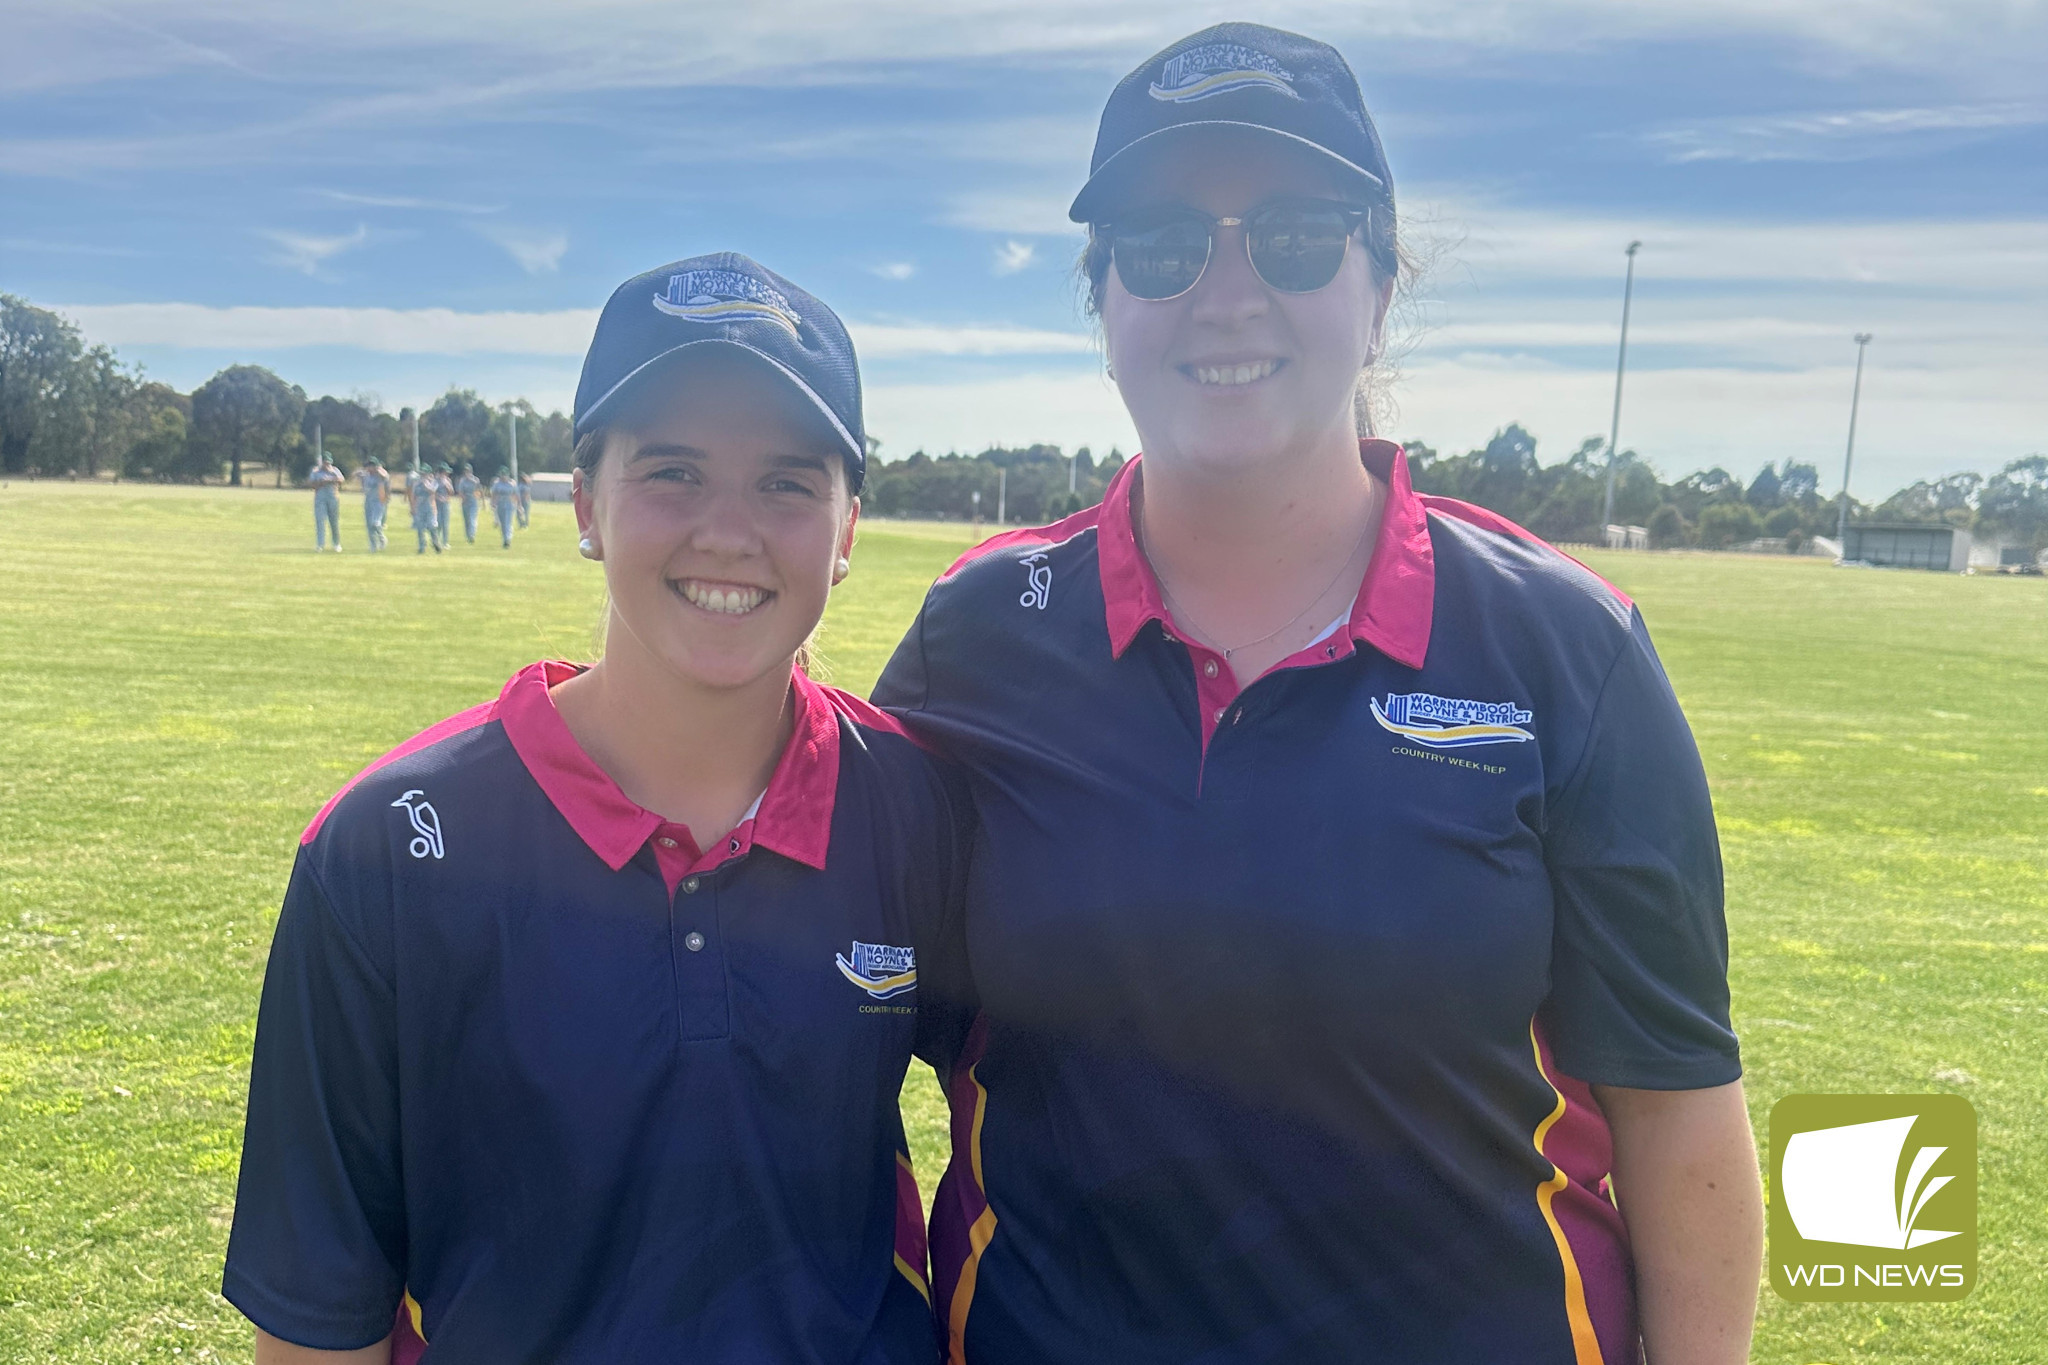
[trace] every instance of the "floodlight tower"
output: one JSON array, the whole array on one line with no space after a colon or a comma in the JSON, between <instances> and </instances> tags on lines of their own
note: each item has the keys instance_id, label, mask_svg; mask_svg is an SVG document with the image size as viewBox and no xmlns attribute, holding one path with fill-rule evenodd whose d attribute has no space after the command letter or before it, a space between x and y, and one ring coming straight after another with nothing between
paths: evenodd
<instances>
[{"instance_id":1,"label":"floodlight tower","mask_svg":"<svg viewBox=\"0 0 2048 1365\"><path fill-rule=\"evenodd\" d=\"M1860 383L1863 370L1865 349L1874 337L1868 332L1854 335L1858 350L1854 383L1852 389L1852 404L1845 457L1843 485L1839 497L1838 522L1838 541L1841 554L1846 555L1846 522L1848 495L1858 411L1860 403Z\"/></svg>"},{"instance_id":2,"label":"floodlight tower","mask_svg":"<svg viewBox=\"0 0 2048 1365\"><path fill-rule=\"evenodd\" d=\"M1632 297L1633 263L1642 242L1633 239L1626 248L1627 266L1615 389L1608 450L1602 525L1602 535L1613 519L1616 457L1628 328Z\"/></svg>"}]
</instances>

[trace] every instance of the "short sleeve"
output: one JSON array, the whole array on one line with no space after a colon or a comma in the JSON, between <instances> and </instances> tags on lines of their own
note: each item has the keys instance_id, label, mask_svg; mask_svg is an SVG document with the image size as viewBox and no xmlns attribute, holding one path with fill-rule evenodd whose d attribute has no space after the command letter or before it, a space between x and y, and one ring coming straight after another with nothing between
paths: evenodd
<instances>
[{"instance_id":1,"label":"short sleeve","mask_svg":"<svg viewBox=\"0 0 2048 1365\"><path fill-rule=\"evenodd\" d=\"M1558 1062L1566 1072L1591 1083L1659 1090L1706 1088L1731 1082L1742 1074L1729 1014L1728 953L1720 853L1707 782L1693 737L1637 612L1632 614L1631 631L1602 686L1579 762L1551 807L1544 840L1555 909L1551 994L1541 1014Z\"/></svg>"},{"instance_id":2,"label":"short sleeve","mask_svg":"<svg viewBox=\"0 0 2048 1365\"><path fill-rule=\"evenodd\" d=\"M221 1293L258 1326L284 1341L317 1349L346 1350L374 1344L389 1334L404 1285L405 1229L399 1141L395 1002L388 965L381 968L341 922L303 849L292 874L271 950L258 1017L242 1161Z\"/></svg>"}]
</instances>

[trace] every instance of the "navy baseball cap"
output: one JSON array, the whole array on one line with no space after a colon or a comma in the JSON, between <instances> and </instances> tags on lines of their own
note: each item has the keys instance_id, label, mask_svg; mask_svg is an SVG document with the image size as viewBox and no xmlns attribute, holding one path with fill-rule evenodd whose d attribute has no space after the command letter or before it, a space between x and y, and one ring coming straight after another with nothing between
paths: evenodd
<instances>
[{"instance_id":1,"label":"navy baseball cap","mask_svg":"<svg viewBox=\"0 0 2048 1365\"><path fill-rule=\"evenodd\" d=\"M857 494L864 483L866 451L857 360L850 337L837 315L820 300L742 254L726 252L689 258L640 274L617 288L602 311L584 363L574 405L574 435L580 439L657 363L695 346L730 346L752 353L782 373L815 407L842 444L852 491Z\"/></svg>"},{"instance_id":2,"label":"navy baseball cap","mask_svg":"<svg viewBox=\"0 0 2048 1365\"><path fill-rule=\"evenodd\" d=\"M1352 68L1332 46L1297 34L1255 23L1224 23L1183 38L1147 60L1118 83L1102 113L1088 180L1069 209L1072 221L1101 223L1113 191L1146 156L1185 128L1245 127L1316 151L1357 188L1366 203L1393 208L1393 185L1381 144Z\"/></svg>"}]
</instances>

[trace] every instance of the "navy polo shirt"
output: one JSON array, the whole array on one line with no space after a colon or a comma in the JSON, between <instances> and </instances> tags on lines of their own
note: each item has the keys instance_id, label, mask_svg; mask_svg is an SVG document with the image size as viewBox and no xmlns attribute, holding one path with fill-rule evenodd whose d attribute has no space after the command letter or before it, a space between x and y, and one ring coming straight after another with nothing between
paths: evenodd
<instances>
[{"instance_id":1,"label":"navy polo shirt","mask_svg":"<svg viewBox=\"0 0 2048 1365\"><path fill-rule=\"evenodd\" d=\"M935 1355L921 1211L896 1100L912 1050L937 1046L920 1020L919 958L938 954L961 879L955 802L941 766L866 703L796 676L794 733L753 816L710 848L629 800L576 744L548 694L573 668L539 663L514 676L498 699L425 731L355 780L306 830L278 924L258 1020L245 1145L222 1293L258 1325L283 1340L324 1349L359 1348L395 1331L395 1356L457 1363L703 1361L929 1365Z\"/></svg>"},{"instance_id":2,"label":"navy polo shirt","mask_svg":"<svg viewBox=\"0 0 2048 1365\"><path fill-rule=\"evenodd\" d=\"M953 1361L995 1365L1287 1362L1634 1365L1638 1341L1626 1232L1609 1188L1610 1134L1589 1084L1664 1089L1715 1087L1740 1075L1729 1019L1721 875L1707 785L1686 724L1633 604L1579 564L1483 509L1414 494L1398 448L1370 440L1361 457L1390 489L1380 533L1349 619L1239 692L1225 661L1177 629L1131 534L1132 461L1095 510L987 543L936 584L876 691L877 701L966 767L979 824L967 891L967 950L983 1013L951 1079L955 1148L932 1224L936 1299Z\"/></svg>"}]
</instances>

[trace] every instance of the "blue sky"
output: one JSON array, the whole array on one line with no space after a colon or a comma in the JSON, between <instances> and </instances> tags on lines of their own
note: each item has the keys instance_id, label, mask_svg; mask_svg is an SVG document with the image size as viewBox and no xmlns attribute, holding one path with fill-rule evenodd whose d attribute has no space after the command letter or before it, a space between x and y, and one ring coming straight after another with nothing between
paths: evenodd
<instances>
[{"instance_id":1,"label":"blue sky","mask_svg":"<svg viewBox=\"0 0 2048 1365\"><path fill-rule=\"evenodd\" d=\"M1671 475L1716 463L1747 476L1768 459L1807 458L1838 479L1856 331L1872 330L1855 487L1865 496L1961 467L1987 470L2048 443L2048 12L2036 1L1537 0L1215 6L1154 3L611 3L592 5L365 0L345 6L204 0L11 1L0 59L0 288L63 311L159 377L187 388L228 362L259 360L312 392L370 392L390 408L429 400L449 384L566 407L595 308L624 276L700 250L743 249L824 297L853 324L884 455L1039 440L1130 449L1134 439L1077 308L1065 205L1082 179L1101 101L1120 74L1175 37L1221 17L1261 19L1330 39L1353 61L1386 141L1409 236L1437 260L1412 308L1393 435L1462 450L1520 419L1553 459L1608 425L1624 244L1641 238L1623 438Z\"/></svg>"}]
</instances>

